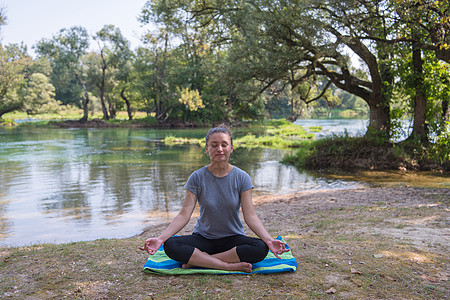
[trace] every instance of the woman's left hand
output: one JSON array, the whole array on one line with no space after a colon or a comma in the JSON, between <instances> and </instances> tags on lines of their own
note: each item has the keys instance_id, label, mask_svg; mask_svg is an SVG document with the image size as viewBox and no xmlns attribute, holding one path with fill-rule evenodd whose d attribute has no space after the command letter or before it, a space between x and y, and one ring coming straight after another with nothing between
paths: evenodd
<instances>
[{"instance_id":1,"label":"woman's left hand","mask_svg":"<svg viewBox=\"0 0 450 300\"><path fill-rule=\"evenodd\" d=\"M290 251L290 249L286 249L286 247L285 243L279 240L273 239L274 240L267 241L266 244L267 244L269 248L276 257L280 259L279 254L282 254L286 252Z\"/></svg>"}]
</instances>

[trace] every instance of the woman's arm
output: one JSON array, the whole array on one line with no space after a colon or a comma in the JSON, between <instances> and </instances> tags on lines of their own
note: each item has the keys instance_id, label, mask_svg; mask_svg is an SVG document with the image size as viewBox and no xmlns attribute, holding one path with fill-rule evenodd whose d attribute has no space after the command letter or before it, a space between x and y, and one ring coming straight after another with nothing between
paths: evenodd
<instances>
[{"instance_id":1,"label":"woman's arm","mask_svg":"<svg viewBox=\"0 0 450 300\"><path fill-rule=\"evenodd\" d=\"M197 197L193 193L186 189L186 194L184 202L182 207L179 213L175 217L166 229L156 238L150 238L145 241L144 247L140 247L141 250L145 250L150 254L154 254L165 241L177 233L186 226L190 219L195 208Z\"/></svg>"},{"instance_id":2,"label":"woman's arm","mask_svg":"<svg viewBox=\"0 0 450 300\"><path fill-rule=\"evenodd\" d=\"M272 238L265 228L261 221L254 210L252 199L252 191L251 189L241 193L241 205L244 217L244 220L251 230L262 240L267 244L269 248L274 254L278 258L279 258L278 254L281 254L290 250L285 248L285 244L281 241Z\"/></svg>"}]
</instances>

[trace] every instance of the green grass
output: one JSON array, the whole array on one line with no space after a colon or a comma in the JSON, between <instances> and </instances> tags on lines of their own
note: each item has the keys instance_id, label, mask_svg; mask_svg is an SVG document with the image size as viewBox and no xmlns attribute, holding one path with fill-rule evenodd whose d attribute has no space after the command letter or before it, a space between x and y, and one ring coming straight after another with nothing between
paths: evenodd
<instances>
[{"instance_id":1,"label":"green grass","mask_svg":"<svg viewBox=\"0 0 450 300\"><path fill-rule=\"evenodd\" d=\"M320 132L324 129L320 126L310 126L312 127L308 127L309 131L312 132Z\"/></svg>"},{"instance_id":2,"label":"green grass","mask_svg":"<svg viewBox=\"0 0 450 300\"><path fill-rule=\"evenodd\" d=\"M171 135L167 136L166 136L164 140L164 143L168 145L183 144L189 144L203 146L205 145L204 139L192 138L178 137Z\"/></svg>"},{"instance_id":3,"label":"green grass","mask_svg":"<svg viewBox=\"0 0 450 300\"><path fill-rule=\"evenodd\" d=\"M285 157L283 162L295 165L302 168L313 169L366 170L391 170L396 169L441 171L446 172L450 171L450 148L447 141L438 140L439 143L431 143L424 145L408 141L397 143L390 142L377 135L360 137L353 137L346 135L340 135L301 143L301 146L296 154Z\"/></svg>"},{"instance_id":4,"label":"green grass","mask_svg":"<svg viewBox=\"0 0 450 300\"><path fill-rule=\"evenodd\" d=\"M23 112L17 111L9 113L3 115L3 119L8 119L13 120L17 119L22 120L32 119L51 120L77 120L83 118L83 111L80 109L67 109L62 111L58 113L51 113L35 115L30 116ZM116 120L128 120L128 114L124 111L119 111L116 116ZM100 112L97 112L89 115L89 119L102 119L104 115ZM138 119L146 117L146 113L142 112L135 112L133 117Z\"/></svg>"},{"instance_id":5,"label":"green grass","mask_svg":"<svg viewBox=\"0 0 450 300\"><path fill-rule=\"evenodd\" d=\"M303 146L309 140L314 139L314 134L306 132L302 127L291 123L285 120L270 120L262 123L251 123L248 128L239 128L239 130L247 132L245 135L234 139L234 144L241 147L261 147L284 148L298 148ZM204 141L196 138L191 138L167 136L164 141L168 144L189 144L204 145Z\"/></svg>"}]
</instances>

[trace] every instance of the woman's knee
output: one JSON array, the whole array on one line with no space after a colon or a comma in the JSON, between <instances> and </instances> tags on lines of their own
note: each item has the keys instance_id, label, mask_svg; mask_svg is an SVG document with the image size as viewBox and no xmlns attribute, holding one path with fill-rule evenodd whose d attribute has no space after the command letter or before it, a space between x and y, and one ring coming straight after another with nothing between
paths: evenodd
<instances>
[{"instance_id":1,"label":"woman's knee","mask_svg":"<svg viewBox=\"0 0 450 300\"><path fill-rule=\"evenodd\" d=\"M251 244L253 245L242 245L237 247L236 250L239 257L241 261L245 262L254 263L261 261L266 257L269 250L268 246L261 240L258 241Z\"/></svg>"},{"instance_id":2,"label":"woman's knee","mask_svg":"<svg viewBox=\"0 0 450 300\"><path fill-rule=\"evenodd\" d=\"M164 250L167 256L172 259L182 263L187 263L194 249L193 248L183 243L182 242L179 238L180 237L170 237L164 244Z\"/></svg>"},{"instance_id":3,"label":"woman's knee","mask_svg":"<svg viewBox=\"0 0 450 300\"><path fill-rule=\"evenodd\" d=\"M254 254L256 262L262 261L267 255L269 250L268 246L262 241L260 241L259 244L259 246L255 248L255 252Z\"/></svg>"}]
</instances>

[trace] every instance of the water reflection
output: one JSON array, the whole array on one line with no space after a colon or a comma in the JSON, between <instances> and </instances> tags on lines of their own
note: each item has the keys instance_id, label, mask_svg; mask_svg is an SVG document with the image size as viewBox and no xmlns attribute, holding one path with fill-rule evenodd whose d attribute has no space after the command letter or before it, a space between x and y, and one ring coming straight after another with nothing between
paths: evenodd
<instances>
[{"instance_id":1,"label":"water reflection","mask_svg":"<svg viewBox=\"0 0 450 300\"><path fill-rule=\"evenodd\" d=\"M183 186L191 172L207 164L208 159L202 148L197 146L166 146L159 140L169 134L186 135L187 131L119 128L121 129L0 129L0 245L25 245L38 242L61 242L130 236L139 233L146 224L167 221L171 214L180 209L184 195ZM236 148L232 157L232 162L248 172L256 185L255 194L280 194L309 189L340 188L359 186L356 182L337 179L325 179L278 163L286 151L270 149L254 149ZM204 130L188 130L189 135L200 137L204 135Z\"/></svg>"}]
</instances>

